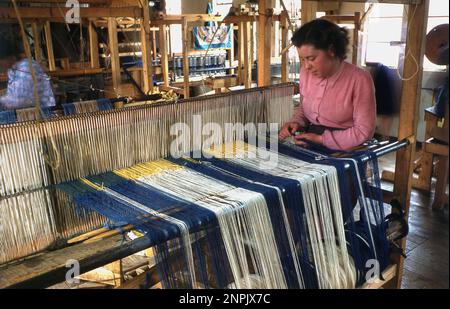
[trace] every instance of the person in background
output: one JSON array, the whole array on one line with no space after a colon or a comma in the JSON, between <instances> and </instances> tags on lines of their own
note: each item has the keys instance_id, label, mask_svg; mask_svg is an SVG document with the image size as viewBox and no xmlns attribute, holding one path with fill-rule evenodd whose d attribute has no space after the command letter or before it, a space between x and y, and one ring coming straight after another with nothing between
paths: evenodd
<instances>
[{"instance_id":1,"label":"person in background","mask_svg":"<svg viewBox=\"0 0 450 309\"><path fill-rule=\"evenodd\" d=\"M7 88L4 94L0 98L0 110L11 110L31 107L35 107L34 88L34 84L28 60L25 55L22 43L19 40L0 33L0 73L7 73ZM38 95L41 107L48 107L55 106L55 98L49 77L38 63L32 60L32 66L36 74Z\"/></svg>"},{"instance_id":2,"label":"person in background","mask_svg":"<svg viewBox=\"0 0 450 309\"><path fill-rule=\"evenodd\" d=\"M374 85L370 74L364 70L344 61L349 41L346 29L342 28L331 22L321 19L317 19L305 24L294 33L291 40L297 51L301 61L299 91L300 95L300 104L295 110L293 117L282 128L279 133L279 138L283 140L290 136L294 137L296 144L307 146L309 142L319 144L331 149L346 150L361 144L373 137L376 124L376 105Z\"/></svg>"}]
</instances>

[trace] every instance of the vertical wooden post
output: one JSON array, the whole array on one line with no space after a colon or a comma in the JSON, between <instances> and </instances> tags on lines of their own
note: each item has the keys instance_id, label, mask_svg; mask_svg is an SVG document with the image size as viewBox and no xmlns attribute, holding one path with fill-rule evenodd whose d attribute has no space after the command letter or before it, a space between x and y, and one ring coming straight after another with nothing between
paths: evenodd
<instances>
[{"instance_id":1,"label":"vertical wooden post","mask_svg":"<svg viewBox=\"0 0 450 309\"><path fill-rule=\"evenodd\" d=\"M411 136L412 143L408 147L397 152L396 161L394 183L394 193L404 208L407 219L409 212L415 149L416 145L415 140L415 133L417 128L418 112L421 89L423 56L424 54L425 36L428 14L429 0L424 0L421 4L409 5L408 14L409 26L406 44L406 53L410 52L410 56L405 58L403 74L405 80L402 87L398 139L403 139ZM398 256L394 262L398 265L397 274L395 278L386 286L400 288L404 262L403 257ZM400 244L404 250L406 246L406 238L403 238Z\"/></svg>"},{"instance_id":2,"label":"vertical wooden post","mask_svg":"<svg viewBox=\"0 0 450 309\"><path fill-rule=\"evenodd\" d=\"M182 17L182 40L183 46L182 44L183 50L182 48L183 56L183 66L184 86L184 96L185 98L189 98L189 71L188 50L188 28L187 21L186 17Z\"/></svg>"},{"instance_id":3,"label":"vertical wooden post","mask_svg":"<svg viewBox=\"0 0 450 309\"><path fill-rule=\"evenodd\" d=\"M56 70L56 66L55 61L53 49L52 38L51 30L50 21L46 21L44 25L44 29L46 44L48 67L49 71L54 71Z\"/></svg>"},{"instance_id":4,"label":"vertical wooden post","mask_svg":"<svg viewBox=\"0 0 450 309\"><path fill-rule=\"evenodd\" d=\"M96 30L95 32L94 24L92 20L89 21L88 31L89 39L90 59L90 67L93 68L100 68L99 59L98 46L99 48L98 40L98 36Z\"/></svg>"},{"instance_id":5,"label":"vertical wooden post","mask_svg":"<svg viewBox=\"0 0 450 309\"><path fill-rule=\"evenodd\" d=\"M301 23L302 25L314 19L316 19L316 15L318 6L318 1L309 1L302 0L301 7Z\"/></svg>"},{"instance_id":6,"label":"vertical wooden post","mask_svg":"<svg viewBox=\"0 0 450 309\"><path fill-rule=\"evenodd\" d=\"M359 39L360 19L360 12L355 12L354 15L354 26L353 39L352 58L352 62L354 65L358 65L359 63L358 51L359 49Z\"/></svg>"},{"instance_id":7,"label":"vertical wooden post","mask_svg":"<svg viewBox=\"0 0 450 309\"><path fill-rule=\"evenodd\" d=\"M251 27L250 22L244 22L243 37L244 49L243 47L244 66L243 75L245 88L251 88L252 80L252 75L251 50L250 46L252 38L251 31Z\"/></svg>"},{"instance_id":8,"label":"vertical wooden post","mask_svg":"<svg viewBox=\"0 0 450 309\"><path fill-rule=\"evenodd\" d=\"M43 62L42 61L42 57L40 39L40 33L39 31L37 22L32 22L31 24L32 28L33 40L34 49L35 61L39 63Z\"/></svg>"},{"instance_id":9,"label":"vertical wooden post","mask_svg":"<svg viewBox=\"0 0 450 309\"><path fill-rule=\"evenodd\" d=\"M150 19L150 14L149 10L148 1L142 1L143 17L141 21L141 47L142 51L143 73L143 90L146 94L153 92L153 72L151 52L152 48L151 40Z\"/></svg>"},{"instance_id":10,"label":"vertical wooden post","mask_svg":"<svg viewBox=\"0 0 450 309\"><path fill-rule=\"evenodd\" d=\"M258 42L258 86L260 87L270 85L271 81L271 69L270 65L271 55L271 18L267 18L267 10L270 6L270 0L259 0Z\"/></svg>"},{"instance_id":11,"label":"vertical wooden post","mask_svg":"<svg viewBox=\"0 0 450 309\"><path fill-rule=\"evenodd\" d=\"M108 17L108 42L110 53L110 57L112 73L113 88L116 93L119 93L121 81L120 61L119 56L118 46L117 27L117 23L115 17Z\"/></svg>"},{"instance_id":12,"label":"vertical wooden post","mask_svg":"<svg viewBox=\"0 0 450 309\"><path fill-rule=\"evenodd\" d=\"M229 24L229 26L231 30L231 48L227 50L228 58L231 67L234 63L234 24ZM235 74L235 70L233 68L231 71L230 69L230 74Z\"/></svg>"},{"instance_id":13,"label":"vertical wooden post","mask_svg":"<svg viewBox=\"0 0 450 309\"><path fill-rule=\"evenodd\" d=\"M245 59L244 48L245 44L244 35L245 26L244 22L239 22L238 27L238 60L239 64L238 67L238 76L239 84L241 85L243 84L245 79L244 76L244 57Z\"/></svg>"},{"instance_id":14,"label":"vertical wooden post","mask_svg":"<svg viewBox=\"0 0 450 309\"><path fill-rule=\"evenodd\" d=\"M283 12L280 23L282 28L282 44L281 49L283 50L289 46L288 34L289 30L289 18L288 14ZM281 70L282 82L284 83L289 81L289 71L288 54L289 54L288 50L285 50L283 54L281 56Z\"/></svg>"},{"instance_id":15,"label":"vertical wooden post","mask_svg":"<svg viewBox=\"0 0 450 309\"><path fill-rule=\"evenodd\" d=\"M156 34L154 30L151 30L152 36L152 47L153 55L152 59L156 61L157 57L157 55Z\"/></svg>"},{"instance_id":16,"label":"vertical wooden post","mask_svg":"<svg viewBox=\"0 0 450 309\"><path fill-rule=\"evenodd\" d=\"M163 76L164 86L169 86L169 70L168 63L167 42L167 36L166 25L160 25L159 28L159 42L161 57L161 65Z\"/></svg>"}]
</instances>

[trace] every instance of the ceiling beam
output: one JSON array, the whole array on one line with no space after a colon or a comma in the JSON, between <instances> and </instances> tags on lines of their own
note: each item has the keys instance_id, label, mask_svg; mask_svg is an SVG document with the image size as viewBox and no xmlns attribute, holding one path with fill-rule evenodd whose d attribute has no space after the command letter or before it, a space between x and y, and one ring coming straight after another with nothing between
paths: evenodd
<instances>
[{"instance_id":1,"label":"ceiling beam","mask_svg":"<svg viewBox=\"0 0 450 309\"><path fill-rule=\"evenodd\" d=\"M142 8L135 6L137 7L109 8L80 8L80 18L111 17L123 17L127 16L134 17L142 17ZM54 18L60 18L65 17L66 13L71 8L60 7L62 8L19 8L20 14L22 18L43 18L47 19ZM0 8L0 19L15 19L16 15L13 8Z\"/></svg>"}]
</instances>

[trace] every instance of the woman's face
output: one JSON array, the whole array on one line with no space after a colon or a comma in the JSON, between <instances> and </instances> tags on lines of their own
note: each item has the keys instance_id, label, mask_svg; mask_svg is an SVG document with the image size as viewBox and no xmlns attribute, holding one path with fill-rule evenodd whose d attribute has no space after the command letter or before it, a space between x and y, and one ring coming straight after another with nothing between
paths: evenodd
<instances>
[{"instance_id":1,"label":"woman's face","mask_svg":"<svg viewBox=\"0 0 450 309\"><path fill-rule=\"evenodd\" d=\"M316 49L312 44L306 44L296 48L303 68L311 72L315 76L319 78L326 78L330 76L336 72L336 69L340 61L333 52Z\"/></svg>"}]
</instances>

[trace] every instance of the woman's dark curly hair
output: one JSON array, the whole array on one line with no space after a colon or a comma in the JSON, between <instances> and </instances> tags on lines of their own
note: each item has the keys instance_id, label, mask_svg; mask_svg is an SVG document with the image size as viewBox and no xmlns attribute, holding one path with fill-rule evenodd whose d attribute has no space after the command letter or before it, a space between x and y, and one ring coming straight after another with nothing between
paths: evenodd
<instances>
[{"instance_id":1,"label":"woman's dark curly hair","mask_svg":"<svg viewBox=\"0 0 450 309\"><path fill-rule=\"evenodd\" d=\"M346 29L340 27L334 23L323 19L316 19L305 24L295 31L291 40L293 45L300 48L302 45L309 44L313 45L317 49L328 51L333 51L337 57L343 60L346 58L347 49L349 42L348 33Z\"/></svg>"}]
</instances>

